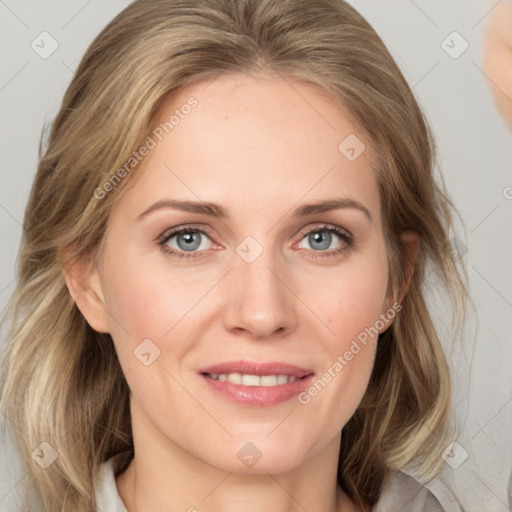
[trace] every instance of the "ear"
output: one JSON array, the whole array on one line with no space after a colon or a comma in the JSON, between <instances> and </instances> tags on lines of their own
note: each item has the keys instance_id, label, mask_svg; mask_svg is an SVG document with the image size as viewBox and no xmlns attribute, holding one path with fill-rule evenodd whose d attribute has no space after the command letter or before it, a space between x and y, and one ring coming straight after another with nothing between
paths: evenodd
<instances>
[{"instance_id":1,"label":"ear","mask_svg":"<svg viewBox=\"0 0 512 512\"><path fill-rule=\"evenodd\" d=\"M389 327L395 315L385 315L391 310L395 312L400 310L394 304L401 304L409 289L412 278L415 268L421 242L421 235L417 231L409 230L402 233L400 237L401 245L401 252L404 268L405 279L398 293L390 287L389 287L381 314L381 319L386 316L385 328L378 330L381 334Z\"/></svg>"},{"instance_id":2,"label":"ear","mask_svg":"<svg viewBox=\"0 0 512 512\"><path fill-rule=\"evenodd\" d=\"M409 289L411 281L415 268L421 240L421 235L415 231L410 230L404 232L401 234L402 254L404 265L404 272L406 277L402 287L399 292L398 299L398 303L402 302Z\"/></svg>"},{"instance_id":3,"label":"ear","mask_svg":"<svg viewBox=\"0 0 512 512\"><path fill-rule=\"evenodd\" d=\"M99 274L95 264L91 261L82 259L78 259L73 262L63 266L63 273L68 290L82 314L90 326L95 330L104 333L109 333L108 316L104 298L101 287L101 282Z\"/></svg>"}]
</instances>

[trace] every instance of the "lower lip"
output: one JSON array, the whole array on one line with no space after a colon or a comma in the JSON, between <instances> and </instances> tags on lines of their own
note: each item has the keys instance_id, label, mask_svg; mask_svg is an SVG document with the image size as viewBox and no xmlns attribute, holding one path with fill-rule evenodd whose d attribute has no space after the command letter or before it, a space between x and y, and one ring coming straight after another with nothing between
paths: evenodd
<instances>
[{"instance_id":1,"label":"lower lip","mask_svg":"<svg viewBox=\"0 0 512 512\"><path fill-rule=\"evenodd\" d=\"M200 375L207 383L213 391L226 398L238 404L250 407L266 407L279 404L288 400L296 396L309 387L314 376L313 374L302 379L284 384L273 386L247 386L236 384L226 381L221 381L212 379L204 375Z\"/></svg>"}]
</instances>

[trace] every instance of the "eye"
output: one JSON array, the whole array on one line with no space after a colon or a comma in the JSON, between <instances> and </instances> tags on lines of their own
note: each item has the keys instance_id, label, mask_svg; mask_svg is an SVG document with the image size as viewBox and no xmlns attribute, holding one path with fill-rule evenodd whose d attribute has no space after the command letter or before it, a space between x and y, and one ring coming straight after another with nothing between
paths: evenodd
<instances>
[{"instance_id":1,"label":"eye","mask_svg":"<svg viewBox=\"0 0 512 512\"><path fill-rule=\"evenodd\" d=\"M158 242L164 252L178 258L193 258L197 257L197 252L201 252L209 249L212 242L210 237L204 230L191 226L187 226L179 229L174 229L163 234L160 238Z\"/></svg>"},{"instance_id":2,"label":"eye","mask_svg":"<svg viewBox=\"0 0 512 512\"><path fill-rule=\"evenodd\" d=\"M300 232L301 238L300 248L309 249L310 258L327 257L333 257L349 251L354 244L352 235L347 231L337 226L322 225L309 230L304 230ZM166 232L159 237L158 242L164 252L175 258L196 258L201 257L200 253L207 251L213 243L211 238L205 230L194 226L185 226L180 228L175 228ZM302 240L305 240L305 248ZM335 247L331 248L334 242Z\"/></svg>"},{"instance_id":3,"label":"eye","mask_svg":"<svg viewBox=\"0 0 512 512\"><path fill-rule=\"evenodd\" d=\"M353 245L353 238L351 234L338 226L334 226L322 225L309 230L301 231L302 239L306 241L306 247L301 243L302 248L310 249L314 252L319 253L310 256L314 258L319 257L328 257L335 256L350 250ZM334 242L335 248L331 247ZM335 243L338 238L338 244ZM325 250L330 248L332 250Z\"/></svg>"}]
</instances>

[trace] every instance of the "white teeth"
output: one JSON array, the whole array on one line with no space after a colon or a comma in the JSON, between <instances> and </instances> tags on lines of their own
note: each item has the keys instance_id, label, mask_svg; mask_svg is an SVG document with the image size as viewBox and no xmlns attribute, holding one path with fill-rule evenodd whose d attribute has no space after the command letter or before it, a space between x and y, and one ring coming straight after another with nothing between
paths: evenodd
<instances>
[{"instance_id":1,"label":"white teeth","mask_svg":"<svg viewBox=\"0 0 512 512\"><path fill-rule=\"evenodd\" d=\"M242 384L245 386L259 386L261 382L261 377L253 375L248 374L244 374L243 376L242 374Z\"/></svg>"},{"instance_id":2,"label":"white teeth","mask_svg":"<svg viewBox=\"0 0 512 512\"><path fill-rule=\"evenodd\" d=\"M242 384L242 375L239 373L231 373L227 375L227 381L236 384Z\"/></svg>"},{"instance_id":3,"label":"white teeth","mask_svg":"<svg viewBox=\"0 0 512 512\"><path fill-rule=\"evenodd\" d=\"M279 375L277 378L277 383L278 385L287 383L288 379L289 378L285 375Z\"/></svg>"},{"instance_id":4,"label":"white teeth","mask_svg":"<svg viewBox=\"0 0 512 512\"><path fill-rule=\"evenodd\" d=\"M234 373L228 374L209 374L210 378L215 380L231 382L232 383L247 386L263 386L268 387L285 384L296 381L298 377L283 375L270 375L260 376L248 374Z\"/></svg>"},{"instance_id":5,"label":"white teeth","mask_svg":"<svg viewBox=\"0 0 512 512\"><path fill-rule=\"evenodd\" d=\"M266 376L262 376L260 377L261 385L264 386L276 386L278 383L278 377L274 375L268 375Z\"/></svg>"}]
</instances>

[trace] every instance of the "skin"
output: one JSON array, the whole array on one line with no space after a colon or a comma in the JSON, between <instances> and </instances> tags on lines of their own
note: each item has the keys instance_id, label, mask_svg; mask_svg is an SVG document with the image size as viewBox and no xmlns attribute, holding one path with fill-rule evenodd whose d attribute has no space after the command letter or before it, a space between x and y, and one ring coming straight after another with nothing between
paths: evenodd
<instances>
[{"instance_id":1,"label":"skin","mask_svg":"<svg viewBox=\"0 0 512 512\"><path fill-rule=\"evenodd\" d=\"M130 389L135 456L129 468L116 479L117 489L129 512L210 511L360 511L337 486L336 473L342 428L354 413L367 387L375 355L375 336L307 406L294 399L270 407L254 408L235 404L212 392L196 371L200 367L231 360L282 361L313 369L318 377L348 350L359 333L376 322L395 302L390 289L376 175L371 166L371 145L352 163L337 148L349 134L359 133L339 108L315 88L269 75L232 74L193 84L162 105L155 124L168 120L173 111L193 96L199 104L144 160L111 215L102 251L95 262L78 261L66 276L71 295L93 329L111 334ZM174 258L165 253L155 239L170 228L191 224L208 231L194 259ZM221 219L171 208L158 209L138 220L139 215L160 199L171 198L216 202L229 210L230 218ZM334 198L352 198L367 207L373 220L356 208L344 208L293 219L291 212L298 205ZM355 241L342 254L333 254L345 242L334 233L326 250L299 231L316 229L324 223L350 231ZM148 367L133 355L134 349L147 337L160 349L160 356ZM249 235L263 247L263 253L251 264L238 255L235 248ZM248 441L254 444L263 456L251 469L242 464L236 454ZM411 274L420 238L411 232L402 235L409 255L407 265ZM167 243L180 252L176 237ZM406 292L409 281L397 295L400 301Z\"/></svg>"},{"instance_id":2,"label":"skin","mask_svg":"<svg viewBox=\"0 0 512 512\"><path fill-rule=\"evenodd\" d=\"M500 3L492 10L484 31L483 42L483 68L487 78L487 82L493 94L495 104L510 130L512 130L512 3L508 0Z\"/></svg>"}]
</instances>

